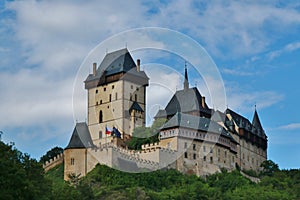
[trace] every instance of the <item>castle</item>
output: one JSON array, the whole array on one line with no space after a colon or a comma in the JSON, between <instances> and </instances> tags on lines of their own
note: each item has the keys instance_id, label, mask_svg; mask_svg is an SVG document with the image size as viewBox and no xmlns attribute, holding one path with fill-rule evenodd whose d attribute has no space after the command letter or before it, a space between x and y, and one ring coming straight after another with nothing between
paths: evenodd
<instances>
[{"instance_id":1,"label":"castle","mask_svg":"<svg viewBox=\"0 0 300 200\"><path fill-rule=\"evenodd\" d=\"M135 64L127 48L106 54L99 67L95 62L93 66L93 73L88 75L84 83L88 94L88 100L87 104L88 116L87 122L76 123L70 140L64 151L64 179L68 180L70 174L84 176L99 163L128 172L136 172L151 171L163 168L173 168L185 173L203 176L218 172L223 168L230 171L238 167L242 169L259 171L261 163L267 159L267 137L262 126L256 108L252 122L230 109L227 109L223 112L210 108L196 87L189 87L187 68L185 69L183 89L176 92L164 109L159 110L154 119L165 119L166 121L159 131L159 143L141 145L143 150L128 150L126 143L132 136L134 128L145 126L146 102L146 88L149 84L149 79L145 72L141 70L139 58Z\"/></svg>"}]
</instances>

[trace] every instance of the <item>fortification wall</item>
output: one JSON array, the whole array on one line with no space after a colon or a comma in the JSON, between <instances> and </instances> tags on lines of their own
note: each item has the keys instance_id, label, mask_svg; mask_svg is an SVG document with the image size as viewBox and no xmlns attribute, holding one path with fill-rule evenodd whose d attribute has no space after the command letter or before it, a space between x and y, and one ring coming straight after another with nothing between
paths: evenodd
<instances>
[{"instance_id":1,"label":"fortification wall","mask_svg":"<svg viewBox=\"0 0 300 200\"><path fill-rule=\"evenodd\" d=\"M46 172L51 169L60 164L63 163L64 157L63 153L59 154L52 159L49 159L51 160L45 162L43 165L43 167Z\"/></svg>"}]
</instances>

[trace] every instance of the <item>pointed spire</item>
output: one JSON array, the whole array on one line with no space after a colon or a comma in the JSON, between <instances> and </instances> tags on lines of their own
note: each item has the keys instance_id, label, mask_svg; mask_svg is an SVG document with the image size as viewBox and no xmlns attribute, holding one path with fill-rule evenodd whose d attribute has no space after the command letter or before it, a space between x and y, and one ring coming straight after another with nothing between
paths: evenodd
<instances>
[{"instance_id":1,"label":"pointed spire","mask_svg":"<svg viewBox=\"0 0 300 200\"><path fill-rule=\"evenodd\" d=\"M258 115L256 108L256 107L255 105L255 110L252 122L252 124L257 130L262 131L263 131L263 129L259 118Z\"/></svg>"},{"instance_id":2,"label":"pointed spire","mask_svg":"<svg viewBox=\"0 0 300 200\"><path fill-rule=\"evenodd\" d=\"M185 75L184 86L184 90L185 90L189 89L189 85L188 78L187 70L186 61L185 62Z\"/></svg>"}]
</instances>

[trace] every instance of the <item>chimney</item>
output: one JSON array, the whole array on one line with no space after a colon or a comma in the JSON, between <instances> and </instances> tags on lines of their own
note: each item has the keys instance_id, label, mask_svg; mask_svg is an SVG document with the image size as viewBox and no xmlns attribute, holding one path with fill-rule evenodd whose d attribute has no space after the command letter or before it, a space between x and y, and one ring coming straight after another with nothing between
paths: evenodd
<instances>
[{"instance_id":1,"label":"chimney","mask_svg":"<svg viewBox=\"0 0 300 200\"><path fill-rule=\"evenodd\" d=\"M137 71L140 72L140 59L137 59Z\"/></svg>"},{"instance_id":2,"label":"chimney","mask_svg":"<svg viewBox=\"0 0 300 200\"><path fill-rule=\"evenodd\" d=\"M93 63L93 76L96 76L97 63Z\"/></svg>"},{"instance_id":3,"label":"chimney","mask_svg":"<svg viewBox=\"0 0 300 200\"><path fill-rule=\"evenodd\" d=\"M205 98L206 97L202 96L202 100L201 104L202 102L202 107L205 108L206 108L205 103Z\"/></svg>"}]
</instances>

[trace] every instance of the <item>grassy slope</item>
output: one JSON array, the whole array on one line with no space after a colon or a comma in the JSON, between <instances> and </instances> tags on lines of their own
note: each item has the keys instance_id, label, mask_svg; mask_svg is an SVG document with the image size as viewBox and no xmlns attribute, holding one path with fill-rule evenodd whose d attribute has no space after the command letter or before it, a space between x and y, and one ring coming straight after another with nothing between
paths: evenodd
<instances>
[{"instance_id":1,"label":"grassy slope","mask_svg":"<svg viewBox=\"0 0 300 200\"><path fill-rule=\"evenodd\" d=\"M103 165L98 165L91 172L79 182L76 190L87 199L113 199L117 200L126 199L211 199L296 199L300 196L295 194L299 187L294 188L293 183L300 182L298 179L294 180L291 179L292 175L287 176L287 172L281 172L271 177L262 178L262 182L258 184L254 184L244 177L237 171L230 173L226 172L209 176L207 180L191 175L185 175L175 170L158 171L147 173L143 173L137 174L127 173L112 169ZM63 180L63 164L49 171L46 175L48 179L53 180L53 188L65 187L63 192L67 193L66 189L73 193ZM62 192L56 188L55 192ZM293 174L300 175L299 171Z\"/></svg>"}]
</instances>

